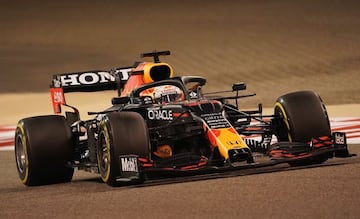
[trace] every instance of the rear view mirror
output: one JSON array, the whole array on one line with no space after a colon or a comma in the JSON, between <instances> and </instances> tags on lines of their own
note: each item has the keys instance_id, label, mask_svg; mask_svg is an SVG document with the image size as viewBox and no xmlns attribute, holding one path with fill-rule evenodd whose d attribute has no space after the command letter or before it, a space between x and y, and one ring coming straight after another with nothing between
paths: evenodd
<instances>
[{"instance_id":1,"label":"rear view mirror","mask_svg":"<svg viewBox=\"0 0 360 219\"><path fill-rule=\"evenodd\" d=\"M236 91L245 90L246 88L246 84L243 82L239 82L241 83L236 83L232 85L232 91Z\"/></svg>"}]
</instances>

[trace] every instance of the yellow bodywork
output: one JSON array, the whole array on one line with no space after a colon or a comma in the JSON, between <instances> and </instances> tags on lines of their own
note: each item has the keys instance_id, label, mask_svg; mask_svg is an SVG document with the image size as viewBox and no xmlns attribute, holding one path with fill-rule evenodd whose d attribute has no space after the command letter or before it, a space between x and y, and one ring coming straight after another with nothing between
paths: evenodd
<instances>
[{"instance_id":1,"label":"yellow bodywork","mask_svg":"<svg viewBox=\"0 0 360 219\"><path fill-rule=\"evenodd\" d=\"M218 147L220 153L223 158L228 159L229 157L228 151L233 149L237 149L248 148L247 144L244 141L239 134L237 134L236 130L232 127L228 128L212 129L208 129L208 134L210 142L214 147Z\"/></svg>"},{"instance_id":2,"label":"yellow bodywork","mask_svg":"<svg viewBox=\"0 0 360 219\"><path fill-rule=\"evenodd\" d=\"M168 64L163 62L159 63L143 62L138 65L134 70L133 68L132 74L128 80L127 81L123 89L121 96L125 96L129 95L132 91L140 86L156 81L156 79L159 79L164 80L173 77L173 71L172 67Z\"/></svg>"},{"instance_id":3,"label":"yellow bodywork","mask_svg":"<svg viewBox=\"0 0 360 219\"><path fill-rule=\"evenodd\" d=\"M158 74L162 74L166 73L166 77L164 78L169 78L173 77L173 70L171 66L169 64L161 62L162 63L146 63L143 65L139 65L134 71L143 70L144 73L143 80L145 84L149 83L154 82L154 80L153 75L150 74L152 69L158 67L164 67L168 69L170 71L168 72L162 72L160 71L155 73Z\"/></svg>"}]
</instances>

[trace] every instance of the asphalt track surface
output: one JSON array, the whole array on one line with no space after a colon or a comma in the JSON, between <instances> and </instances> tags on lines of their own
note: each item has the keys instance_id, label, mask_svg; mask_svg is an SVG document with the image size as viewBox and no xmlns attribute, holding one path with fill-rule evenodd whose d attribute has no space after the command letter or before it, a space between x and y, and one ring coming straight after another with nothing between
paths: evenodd
<instances>
[{"instance_id":1,"label":"asphalt track surface","mask_svg":"<svg viewBox=\"0 0 360 219\"><path fill-rule=\"evenodd\" d=\"M21 184L16 171L13 151L0 152L1 165L0 170L2 176L0 180L0 218L98 218L102 217L113 218L359 218L360 212L360 156L343 159L338 158L332 159L321 165L310 166L306 168L291 168L286 164L265 168L234 171L222 174L214 174L190 177L181 177L148 181L144 185L112 188L101 182L98 175L79 171L75 171L73 181L69 183L35 187L27 187ZM360 145L352 145L348 147L352 153L360 153Z\"/></svg>"}]
</instances>

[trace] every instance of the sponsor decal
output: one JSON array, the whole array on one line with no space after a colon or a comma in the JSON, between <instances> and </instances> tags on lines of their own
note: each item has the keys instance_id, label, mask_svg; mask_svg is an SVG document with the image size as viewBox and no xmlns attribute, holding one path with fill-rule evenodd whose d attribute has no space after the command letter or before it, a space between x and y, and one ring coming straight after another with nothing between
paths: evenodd
<instances>
[{"instance_id":1,"label":"sponsor decal","mask_svg":"<svg viewBox=\"0 0 360 219\"><path fill-rule=\"evenodd\" d=\"M65 102L64 98L64 94L63 94L62 90L58 90L54 89L52 92L53 100L54 103L60 104L64 104Z\"/></svg>"},{"instance_id":2,"label":"sponsor decal","mask_svg":"<svg viewBox=\"0 0 360 219\"><path fill-rule=\"evenodd\" d=\"M170 145L159 145L161 146L157 146L157 150L153 153L157 156L161 158L168 158L172 156L172 149Z\"/></svg>"},{"instance_id":3,"label":"sponsor decal","mask_svg":"<svg viewBox=\"0 0 360 219\"><path fill-rule=\"evenodd\" d=\"M138 172L137 158L135 157L120 157L121 165L121 170L124 172Z\"/></svg>"},{"instance_id":4,"label":"sponsor decal","mask_svg":"<svg viewBox=\"0 0 360 219\"><path fill-rule=\"evenodd\" d=\"M65 99L63 91L61 87L53 87L55 88L50 88L51 99L52 101L53 109L55 113L61 113L61 106L59 105L64 105L65 103Z\"/></svg>"},{"instance_id":5,"label":"sponsor decal","mask_svg":"<svg viewBox=\"0 0 360 219\"><path fill-rule=\"evenodd\" d=\"M127 81L129 78L132 71L132 68L125 68L121 69L115 69L115 74L119 75L120 80L123 81Z\"/></svg>"},{"instance_id":6,"label":"sponsor decal","mask_svg":"<svg viewBox=\"0 0 360 219\"><path fill-rule=\"evenodd\" d=\"M231 140L226 142L227 144L228 145L232 146L236 145L240 145L241 144L240 140Z\"/></svg>"},{"instance_id":7,"label":"sponsor decal","mask_svg":"<svg viewBox=\"0 0 360 219\"><path fill-rule=\"evenodd\" d=\"M201 114L201 119L202 117L212 130L213 129L226 128L230 127L230 124L222 114L221 112L214 112L216 113L211 113Z\"/></svg>"},{"instance_id":8,"label":"sponsor decal","mask_svg":"<svg viewBox=\"0 0 360 219\"><path fill-rule=\"evenodd\" d=\"M345 139L345 133L335 132L334 135L334 141L336 145L342 145L346 144Z\"/></svg>"},{"instance_id":9,"label":"sponsor decal","mask_svg":"<svg viewBox=\"0 0 360 219\"><path fill-rule=\"evenodd\" d=\"M148 109L147 115L148 119L153 120L166 120L170 121L173 120L173 114L172 110L153 109Z\"/></svg>"},{"instance_id":10,"label":"sponsor decal","mask_svg":"<svg viewBox=\"0 0 360 219\"><path fill-rule=\"evenodd\" d=\"M191 99L197 99L198 98L198 94L195 92L191 91L190 93L189 91L189 95Z\"/></svg>"},{"instance_id":11,"label":"sponsor decal","mask_svg":"<svg viewBox=\"0 0 360 219\"><path fill-rule=\"evenodd\" d=\"M59 76L55 76L57 77L53 79L53 84L54 88L60 88L61 87L61 83L60 78Z\"/></svg>"},{"instance_id":12,"label":"sponsor decal","mask_svg":"<svg viewBox=\"0 0 360 219\"><path fill-rule=\"evenodd\" d=\"M60 80L63 87L69 86L86 85L91 85L93 84L113 82L115 81L115 77L108 72L87 72L83 73L76 73L72 74L60 75Z\"/></svg>"}]
</instances>

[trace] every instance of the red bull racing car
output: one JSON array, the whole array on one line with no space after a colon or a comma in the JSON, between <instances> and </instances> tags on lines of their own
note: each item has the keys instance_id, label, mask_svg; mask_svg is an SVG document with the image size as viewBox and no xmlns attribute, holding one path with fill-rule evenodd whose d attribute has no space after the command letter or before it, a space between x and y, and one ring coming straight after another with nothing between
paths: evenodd
<instances>
[{"instance_id":1,"label":"red bull racing car","mask_svg":"<svg viewBox=\"0 0 360 219\"><path fill-rule=\"evenodd\" d=\"M112 186L142 183L151 177L202 174L275 165L281 163L287 163L293 166L319 164L333 157L345 157L352 156L348 153L345 134L340 132L331 133L329 120L325 106L319 96L311 91L301 91L285 94L276 100L273 115L263 115L261 103L256 110L240 111L237 99L255 95L240 93L247 88L244 83L233 84L231 90L206 94L201 91L206 82L206 78L195 76L174 77L172 67L168 64L160 61L159 56L170 55L170 51L143 53L141 57L151 57L151 61L136 62L134 66L113 69L109 71L89 71L54 75L50 88L51 96L55 114L21 119L17 125L15 137L15 151L17 170L22 183L28 186L65 182L71 181L75 169L98 173L103 181ZM119 93L111 100L112 106L100 112L88 112L95 118L85 121L81 120L78 109L66 103L64 93L73 92L90 92L116 89ZM62 115L63 106L71 109Z\"/></svg>"}]
</instances>

